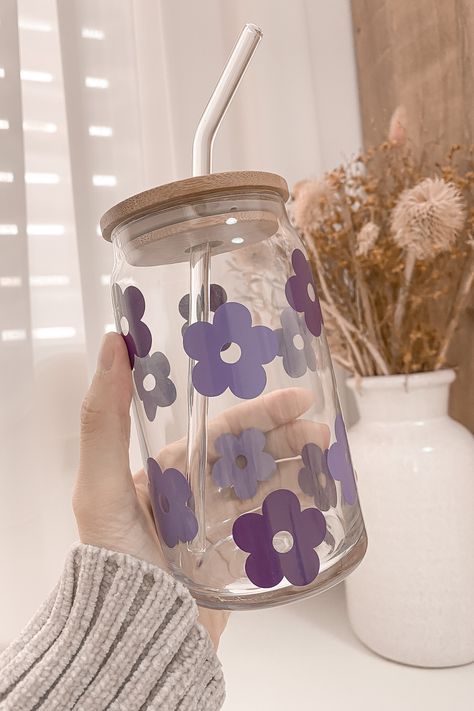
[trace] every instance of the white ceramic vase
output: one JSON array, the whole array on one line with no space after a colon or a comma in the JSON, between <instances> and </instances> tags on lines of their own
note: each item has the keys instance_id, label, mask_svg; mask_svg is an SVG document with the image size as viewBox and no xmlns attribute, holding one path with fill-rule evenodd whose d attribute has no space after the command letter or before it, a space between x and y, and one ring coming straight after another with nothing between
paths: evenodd
<instances>
[{"instance_id":1,"label":"white ceramic vase","mask_svg":"<svg viewBox=\"0 0 474 711\"><path fill-rule=\"evenodd\" d=\"M354 631L363 643L382 656L407 664L430 667L454 666L474 661L474 440L469 431L447 415L449 386L456 376L451 369L429 373L363 378L358 384L353 378L347 383L355 393L361 420L348 432L369 541L367 553L359 568L348 578L346 587L349 616Z\"/></svg>"}]
</instances>

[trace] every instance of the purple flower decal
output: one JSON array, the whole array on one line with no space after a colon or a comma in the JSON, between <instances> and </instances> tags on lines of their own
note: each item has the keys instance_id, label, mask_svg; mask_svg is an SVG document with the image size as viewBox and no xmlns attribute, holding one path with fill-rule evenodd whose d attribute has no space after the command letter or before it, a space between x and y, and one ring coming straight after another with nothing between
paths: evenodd
<instances>
[{"instance_id":1,"label":"purple flower decal","mask_svg":"<svg viewBox=\"0 0 474 711\"><path fill-rule=\"evenodd\" d=\"M303 313L307 327L314 336L318 336L321 334L322 322L322 313L310 264L301 250L297 249L292 252L292 263L295 274L288 279L285 290L287 300L290 305L295 311Z\"/></svg>"},{"instance_id":2,"label":"purple flower decal","mask_svg":"<svg viewBox=\"0 0 474 711\"><path fill-rule=\"evenodd\" d=\"M312 347L313 335L309 330L303 317L298 315L292 308L285 308L280 316L282 328L275 331L279 341L279 348L278 355L282 357L283 361L283 366L288 375L295 378L304 375L308 368L312 371L316 371L316 358Z\"/></svg>"},{"instance_id":3,"label":"purple flower decal","mask_svg":"<svg viewBox=\"0 0 474 711\"><path fill-rule=\"evenodd\" d=\"M327 462L327 450L323 451L320 447L313 443L308 443L303 448L301 454L303 462L305 466L300 470L298 479L302 491L313 498L316 507L323 511L327 511L331 507L335 507L337 502L337 494L335 482L329 470Z\"/></svg>"},{"instance_id":4,"label":"purple flower decal","mask_svg":"<svg viewBox=\"0 0 474 711\"><path fill-rule=\"evenodd\" d=\"M210 311L214 313L220 305L227 302L227 294L223 287L217 284L210 284L210 301L209 305ZM189 324L190 298L189 292L180 299L178 306L179 314L186 320L182 327L182 333L183 335ZM197 298L197 313L202 315L202 304L204 299L203 288Z\"/></svg>"},{"instance_id":5,"label":"purple flower decal","mask_svg":"<svg viewBox=\"0 0 474 711\"><path fill-rule=\"evenodd\" d=\"M145 300L141 291L136 286L128 286L123 293L119 285L115 283L112 288L112 299L116 316L116 320L120 327L123 336L128 350L130 361L133 368L134 356L144 357L148 355L152 344L152 335L147 325L141 320L144 314L145 308ZM125 329L122 322L124 318L126 320Z\"/></svg>"},{"instance_id":6,"label":"purple flower decal","mask_svg":"<svg viewBox=\"0 0 474 711\"><path fill-rule=\"evenodd\" d=\"M330 472L335 480L340 481L345 500L350 505L354 504L357 498L357 492L354 474L351 462L347 436L342 416L338 414L335 421L335 430L336 442L330 446L327 455L327 460Z\"/></svg>"},{"instance_id":7,"label":"purple flower decal","mask_svg":"<svg viewBox=\"0 0 474 711\"><path fill-rule=\"evenodd\" d=\"M263 451L266 443L265 435L259 430L255 428L250 428L242 431L240 435L222 434L215 440L215 447L221 458L213 465L212 476L216 485L223 488L228 487L233 487L236 495L242 500L253 498L257 491L257 482L269 479L276 468L276 463L271 455Z\"/></svg>"},{"instance_id":8,"label":"purple flower decal","mask_svg":"<svg viewBox=\"0 0 474 711\"><path fill-rule=\"evenodd\" d=\"M281 489L269 493L262 504L262 514L254 513L242 514L233 524L233 539L241 550L250 553L246 561L245 568L248 577L257 587L270 588L278 584L285 577L292 585L303 586L308 585L317 577L320 566L319 558L314 550L324 539L326 532L326 523L323 515L317 508L308 508L301 511L298 497L289 490Z\"/></svg>"},{"instance_id":9,"label":"purple flower decal","mask_svg":"<svg viewBox=\"0 0 474 711\"><path fill-rule=\"evenodd\" d=\"M277 338L270 328L263 326L252 326L251 312L243 305L236 302L227 302L216 309L212 324L207 322L192 323L186 330L183 337L184 348L189 357L197 361L193 368L192 375L193 385L199 393L208 396L218 396L228 388L238 397L247 399L258 397L266 386L266 374L262 364L271 362L277 355L278 345ZM222 358L228 344L236 344L240 350L236 362L229 362L228 358Z\"/></svg>"},{"instance_id":10,"label":"purple flower decal","mask_svg":"<svg viewBox=\"0 0 474 711\"><path fill-rule=\"evenodd\" d=\"M192 493L189 484L183 474L175 468L169 468L163 472L154 458L148 458L147 463L150 496L155 522L163 540L167 546L171 548L177 545L178 541L187 542L194 540L198 530L198 524L193 511L189 508L188 503L192 497Z\"/></svg>"},{"instance_id":11,"label":"purple flower decal","mask_svg":"<svg viewBox=\"0 0 474 711\"><path fill-rule=\"evenodd\" d=\"M138 395L143 404L148 420L153 421L156 415L157 407L166 407L172 404L176 398L176 389L174 384L169 377L170 371L170 365L168 360L164 354L160 352L156 352L149 356L142 358L135 357L133 375ZM147 379L151 381L151 388L148 388L145 382L148 376L153 376Z\"/></svg>"}]
</instances>

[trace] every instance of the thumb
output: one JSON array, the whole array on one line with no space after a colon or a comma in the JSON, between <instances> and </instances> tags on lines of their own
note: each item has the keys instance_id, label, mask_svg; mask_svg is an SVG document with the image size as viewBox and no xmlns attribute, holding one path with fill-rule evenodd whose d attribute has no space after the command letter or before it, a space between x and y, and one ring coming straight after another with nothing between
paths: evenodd
<instances>
[{"instance_id":1,"label":"thumb","mask_svg":"<svg viewBox=\"0 0 474 711\"><path fill-rule=\"evenodd\" d=\"M125 503L122 497L135 493L129 465L130 423L130 408L132 393L131 373L127 349L122 337L116 333L109 333L104 337L98 357L97 369L82 406L81 417L80 459L79 470L74 495L74 508L77 518L80 510L92 506L96 510L103 507L112 508L116 502Z\"/></svg>"}]
</instances>

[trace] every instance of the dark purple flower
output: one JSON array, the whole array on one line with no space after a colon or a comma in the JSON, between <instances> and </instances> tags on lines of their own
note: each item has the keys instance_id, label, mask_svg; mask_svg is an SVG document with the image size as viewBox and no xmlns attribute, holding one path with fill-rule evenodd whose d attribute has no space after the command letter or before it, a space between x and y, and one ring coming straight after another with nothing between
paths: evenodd
<instances>
[{"instance_id":1,"label":"dark purple flower","mask_svg":"<svg viewBox=\"0 0 474 711\"><path fill-rule=\"evenodd\" d=\"M198 530L198 524L194 512L189 508L188 503L192 497L192 493L189 484L183 474L175 468L166 469L163 473L157 461L152 458L148 458L147 463L150 496L155 522L165 544L172 549L179 541L188 542L194 539Z\"/></svg>"},{"instance_id":2,"label":"dark purple flower","mask_svg":"<svg viewBox=\"0 0 474 711\"><path fill-rule=\"evenodd\" d=\"M246 513L237 518L233 526L233 539L240 549L249 553L245 566L247 576L257 587L270 588L276 585L285 577L292 585L305 586L312 582L318 575L320 564L319 558L314 550L324 539L326 532L326 523L323 515L317 508L308 508L301 511L298 497L289 490L281 489L269 493L262 504L262 514L254 513Z\"/></svg>"},{"instance_id":3,"label":"dark purple flower","mask_svg":"<svg viewBox=\"0 0 474 711\"><path fill-rule=\"evenodd\" d=\"M170 365L168 360L164 354L160 352L156 352L151 355L144 358L135 357L133 375L138 395L143 404L148 420L153 421L156 415L157 407L166 407L172 404L176 398L176 389L174 384L169 377L170 371ZM149 376L153 376L147 379L151 381L151 387L147 387L145 380Z\"/></svg>"},{"instance_id":4,"label":"dark purple flower","mask_svg":"<svg viewBox=\"0 0 474 711\"><path fill-rule=\"evenodd\" d=\"M211 284L209 291L210 301L209 305L210 311L214 313L220 305L227 302L227 294L223 287L217 284ZM179 314L186 320L182 327L182 333L183 335L189 324L190 298L189 292L180 299L178 306ZM203 288L197 298L197 311L198 315L202 315L202 304L204 299Z\"/></svg>"},{"instance_id":5,"label":"dark purple flower","mask_svg":"<svg viewBox=\"0 0 474 711\"><path fill-rule=\"evenodd\" d=\"M233 487L236 495L242 500L253 498L257 491L257 482L267 480L276 469L276 463L271 455L263 451L266 443L265 434L255 428L250 428L242 431L240 435L222 434L215 440L215 447L221 458L214 465L212 471L213 480L219 488Z\"/></svg>"},{"instance_id":6,"label":"dark purple flower","mask_svg":"<svg viewBox=\"0 0 474 711\"><path fill-rule=\"evenodd\" d=\"M278 346L277 339L272 330L264 326L252 326L251 312L243 305L236 302L226 302L216 310L212 324L207 322L192 323L186 330L183 337L183 345L188 356L198 362L193 366L192 377L193 385L199 393L208 396L218 396L228 388L238 397L247 399L258 397L266 386L266 374L262 364L271 362L277 355ZM240 348L235 362L229 362L229 357L223 357L223 352L229 344L235 344Z\"/></svg>"},{"instance_id":7,"label":"dark purple flower","mask_svg":"<svg viewBox=\"0 0 474 711\"><path fill-rule=\"evenodd\" d=\"M315 337L321 335L322 321L322 313L310 264L301 250L295 249L292 254L292 263L295 274L288 279L285 290L287 300L290 305L295 311L304 313L304 317L308 328Z\"/></svg>"},{"instance_id":8,"label":"dark purple flower","mask_svg":"<svg viewBox=\"0 0 474 711\"><path fill-rule=\"evenodd\" d=\"M300 470L298 478L300 486L303 492L314 498L314 502L316 507L323 511L327 511L331 507L335 507L337 502L337 494L335 482L329 470L327 462L327 450L323 451L319 446L313 443L308 443L303 448L301 454L303 462L305 466Z\"/></svg>"},{"instance_id":9,"label":"dark purple flower","mask_svg":"<svg viewBox=\"0 0 474 711\"><path fill-rule=\"evenodd\" d=\"M336 442L330 446L327 455L328 466L333 478L341 482L342 491L346 502L350 505L354 504L357 499L357 492L354 474L350 456L348 441L343 419L341 415L337 414L335 422L335 430Z\"/></svg>"},{"instance_id":10,"label":"dark purple flower","mask_svg":"<svg viewBox=\"0 0 474 711\"><path fill-rule=\"evenodd\" d=\"M116 321L119 325L127 347L131 364L133 368L134 356L144 357L148 355L152 344L152 335L147 325L141 320L144 314L145 308L145 300L143 295L137 287L133 286L128 286L123 293L119 285L115 283L112 288L112 299L116 316Z\"/></svg>"},{"instance_id":11,"label":"dark purple flower","mask_svg":"<svg viewBox=\"0 0 474 711\"><path fill-rule=\"evenodd\" d=\"M292 308L287 308L282 311L280 318L282 328L275 331L279 341L279 348L278 355L282 357L283 362L283 366L288 375L295 378L300 377L305 374L308 368L314 372L316 369L316 358L312 347L313 335L309 330L303 317L298 315Z\"/></svg>"}]
</instances>

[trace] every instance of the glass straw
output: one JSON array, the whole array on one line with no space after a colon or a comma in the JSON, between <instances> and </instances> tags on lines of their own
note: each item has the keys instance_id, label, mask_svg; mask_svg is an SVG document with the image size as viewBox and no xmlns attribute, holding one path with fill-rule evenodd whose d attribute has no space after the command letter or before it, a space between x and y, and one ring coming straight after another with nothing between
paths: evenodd
<instances>
[{"instance_id":1,"label":"glass straw","mask_svg":"<svg viewBox=\"0 0 474 711\"><path fill-rule=\"evenodd\" d=\"M253 24L246 24L242 31L199 122L195 135L193 145L193 176L205 175L211 172L213 142L220 124L259 42L263 35L262 30Z\"/></svg>"},{"instance_id":2,"label":"glass straw","mask_svg":"<svg viewBox=\"0 0 474 711\"><path fill-rule=\"evenodd\" d=\"M261 30L255 24L246 24L242 31L198 124L193 143L193 176L207 175L211 172L213 142L220 124L259 42L263 35ZM195 553L205 553L206 547L205 490L207 470L207 436L208 398L195 391L192 381L192 372L195 362L190 359L188 375L188 423L186 473L194 497L194 511L199 525L197 536L188 545L188 551ZM189 324L199 321L209 321L211 249L208 243L194 247L190 254Z\"/></svg>"}]
</instances>

